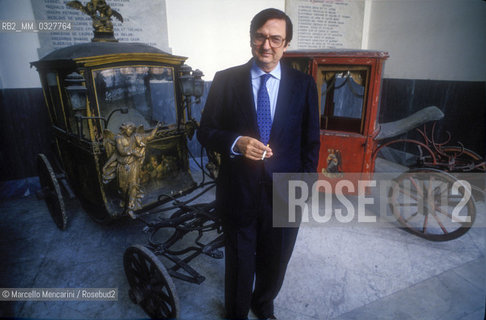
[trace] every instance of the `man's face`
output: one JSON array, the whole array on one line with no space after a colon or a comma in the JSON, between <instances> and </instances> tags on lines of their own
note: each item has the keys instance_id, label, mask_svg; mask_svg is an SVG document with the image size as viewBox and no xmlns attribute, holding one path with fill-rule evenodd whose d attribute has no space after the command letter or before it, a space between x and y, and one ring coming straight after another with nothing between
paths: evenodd
<instances>
[{"instance_id":1,"label":"man's face","mask_svg":"<svg viewBox=\"0 0 486 320\"><path fill-rule=\"evenodd\" d=\"M252 54L255 59L258 66L265 71L269 72L275 68L287 48L287 44L285 39L280 47L276 47L270 43L271 39L267 37L286 39L286 24L285 20L277 19L270 19L252 35L251 47L252 49ZM255 43L254 39L263 37L268 38L264 40L262 44Z\"/></svg>"}]
</instances>

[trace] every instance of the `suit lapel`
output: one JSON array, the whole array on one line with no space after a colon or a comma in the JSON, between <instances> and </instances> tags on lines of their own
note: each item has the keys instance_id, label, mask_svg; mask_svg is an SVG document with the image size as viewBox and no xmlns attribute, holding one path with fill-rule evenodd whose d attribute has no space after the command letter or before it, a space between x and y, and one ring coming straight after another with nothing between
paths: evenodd
<instances>
[{"instance_id":1,"label":"suit lapel","mask_svg":"<svg viewBox=\"0 0 486 320\"><path fill-rule=\"evenodd\" d=\"M255 132L258 133L258 127L256 117L256 111L254 103L252 87L250 69L251 71L252 59L240 70L241 74L234 77L233 90L234 93L238 102L237 107L242 119L245 123L249 124L251 132Z\"/></svg>"},{"instance_id":2,"label":"suit lapel","mask_svg":"<svg viewBox=\"0 0 486 320\"><path fill-rule=\"evenodd\" d=\"M292 100L295 94L296 87L293 83L293 79L289 75L288 69L281 63L281 78L279 88L275 113L270 137L270 141L272 141L272 136L280 136L280 131L286 129L285 119L291 115Z\"/></svg>"}]
</instances>

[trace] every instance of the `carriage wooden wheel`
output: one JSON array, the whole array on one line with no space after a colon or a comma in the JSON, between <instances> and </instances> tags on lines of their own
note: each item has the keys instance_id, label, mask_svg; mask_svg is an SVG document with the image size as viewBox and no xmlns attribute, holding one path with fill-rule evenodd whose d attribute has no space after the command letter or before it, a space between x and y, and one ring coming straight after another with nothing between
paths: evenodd
<instances>
[{"instance_id":1,"label":"carriage wooden wheel","mask_svg":"<svg viewBox=\"0 0 486 320\"><path fill-rule=\"evenodd\" d=\"M404 173L397 178L389 193L390 206L395 217L405 230L426 239L436 241L445 241L454 239L467 232L475 220L476 210L470 187L466 182L458 180L446 172L434 169L416 169Z\"/></svg>"},{"instance_id":2,"label":"carriage wooden wheel","mask_svg":"<svg viewBox=\"0 0 486 320\"><path fill-rule=\"evenodd\" d=\"M47 158L44 154L38 154L37 163L37 167L40 181L41 189L38 195L46 201L47 206L52 218L59 229L64 230L66 229L68 220L66 210L65 203L62 195L61 188L54 170Z\"/></svg>"},{"instance_id":3,"label":"carriage wooden wheel","mask_svg":"<svg viewBox=\"0 0 486 320\"><path fill-rule=\"evenodd\" d=\"M166 269L155 254L146 247L139 245L129 247L125 252L124 257L124 268L130 287L129 293L131 300L135 303L140 305L151 318L162 319L176 319L179 315L179 303L174 284Z\"/></svg>"}]
</instances>

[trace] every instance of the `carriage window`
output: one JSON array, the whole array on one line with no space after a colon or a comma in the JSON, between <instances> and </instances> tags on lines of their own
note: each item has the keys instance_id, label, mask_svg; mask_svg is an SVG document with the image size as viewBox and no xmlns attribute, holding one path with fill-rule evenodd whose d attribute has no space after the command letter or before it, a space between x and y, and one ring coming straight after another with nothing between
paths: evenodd
<instances>
[{"instance_id":1,"label":"carriage window","mask_svg":"<svg viewBox=\"0 0 486 320\"><path fill-rule=\"evenodd\" d=\"M143 125L145 129L153 127L159 122L165 125L171 125L176 124L177 120L174 79L173 69L171 67L139 66L132 66L128 67L120 67L98 70L93 71L96 93L101 116L107 118L112 114L107 128L114 132L118 132L121 124L128 121L132 122L137 126ZM128 108L128 113L114 111L122 108Z\"/></svg>"},{"instance_id":2,"label":"carriage window","mask_svg":"<svg viewBox=\"0 0 486 320\"><path fill-rule=\"evenodd\" d=\"M57 78L57 73L47 73L46 78L47 84L47 88L48 88L46 93L49 105L53 111L54 124L62 129L66 129L65 121L64 117L63 110L61 103Z\"/></svg>"},{"instance_id":3,"label":"carriage window","mask_svg":"<svg viewBox=\"0 0 486 320\"><path fill-rule=\"evenodd\" d=\"M367 80L369 72L367 67L358 67L352 66L348 67L328 66L320 66L318 72L318 85L320 93L321 127L325 129L356 132L361 133L363 129Z\"/></svg>"}]
</instances>

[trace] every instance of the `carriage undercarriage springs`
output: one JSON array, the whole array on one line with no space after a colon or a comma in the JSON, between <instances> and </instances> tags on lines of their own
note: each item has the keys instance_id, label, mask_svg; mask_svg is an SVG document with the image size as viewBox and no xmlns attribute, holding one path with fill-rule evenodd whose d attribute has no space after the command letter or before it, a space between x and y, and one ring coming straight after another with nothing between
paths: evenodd
<instances>
[{"instance_id":1,"label":"carriage undercarriage springs","mask_svg":"<svg viewBox=\"0 0 486 320\"><path fill-rule=\"evenodd\" d=\"M214 203L207 203L190 205L186 202L181 202L174 199L173 206L159 210L159 212L177 208L168 218L150 222L145 221L142 217L137 218L146 224L143 231L148 234L148 242L145 246L135 245L128 248L124 255L124 268L130 286L129 295L132 301L142 307L148 315L154 318L177 318L180 308L175 286L171 278L176 278L184 281L199 284L206 279L188 264L199 255L204 254L216 259L222 259L224 255L221 249L224 245L224 241L221 226L215 213ZM177 248L180 240L187 235L194 232L196 234L193 246ZM214 235L216 233L216 237L206 243L202 242L206 234ZM211 186L190 200L195 200ZM163 257L165 264L161 262L159 257ZM158 235L162 236L163 240L159 239ZM172 266L166 268L168 264Z\"/></svg>"}]
</instances>

